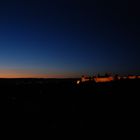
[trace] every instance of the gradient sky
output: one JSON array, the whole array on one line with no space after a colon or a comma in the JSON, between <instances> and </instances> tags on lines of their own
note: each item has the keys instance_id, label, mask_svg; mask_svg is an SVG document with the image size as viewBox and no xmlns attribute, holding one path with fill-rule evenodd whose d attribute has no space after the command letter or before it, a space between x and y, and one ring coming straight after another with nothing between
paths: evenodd
<instances>
[{"instance_id":1,"label":"gradient sky","mask_svg":"<svg viewBox=\"0 0 140 140\"><path fill-rule=\"evenodd\" d=\"M123 74L140 74L140 26L140 15L139 4L133 1L121 0L114 1L114 0L106 1L108 0L93 0L91 1L87 0L83 1L79 0L49 0L51 1L43 0L16 0L18 1L11 0L7 1L0 1L0 77L77 77L84 74L91 75L98 73L102 73L109 72Z\"/></svg>"}]
</instances>

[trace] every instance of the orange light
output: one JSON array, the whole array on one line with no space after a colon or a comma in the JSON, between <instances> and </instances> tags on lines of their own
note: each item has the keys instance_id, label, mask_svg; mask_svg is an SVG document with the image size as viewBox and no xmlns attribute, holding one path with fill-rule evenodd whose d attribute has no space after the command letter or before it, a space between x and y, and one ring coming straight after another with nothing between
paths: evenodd
<instances>
[{"instance_id":1,"label":"orange light","mask_svg":"<svg viewBox=\"0 0 140 140\"><path fill-rule=\"evenodd\" d=\"M114 80L113 77L102 77L98 78L94 78L94 79L96 83L103 82L110 82Z\"/></svg>"},{"instance_id":2,"label":"orange light","mask_svg":"<svg viewBox=\"0 0 140 140\"><path fill-rule=\"evenodd\" d=\"M136 76L128 76L128 79L136 79Z\"/></svg>"}]
</instances>

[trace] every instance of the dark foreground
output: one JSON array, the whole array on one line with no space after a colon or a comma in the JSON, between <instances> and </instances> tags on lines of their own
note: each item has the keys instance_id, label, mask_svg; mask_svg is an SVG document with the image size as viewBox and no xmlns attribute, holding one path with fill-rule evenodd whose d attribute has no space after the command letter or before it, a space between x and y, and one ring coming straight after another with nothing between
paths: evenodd
<instances>
[{"instance_id":1,"label":"dark foreground","mask_svg":"<svg viewBox=\"0 0 140 140\"><path fill-rule=\"evenodd\" d=\"M76 79L0 79L0 84L1 94L0 94L2 106L1 112L5 112L6 115L7 113L10 121L10 116L17 116L21 115L24 116L24 120L19 120L25 122L28 124L32 123L37 124L37 123L45 125L45 127L54 128L64 127L68 127L75 128L73 127L81 128L94 127L96 123L99 126L117 123L121 119L125 119L130 115L137 115L134 113L138 112L139 97L138 96L140 92L140 79L130 80L125 80L115 81L111 83L105 83L97 84L93 82L91 83L85 83L78 85L76 83Z\"/></svg>"}]
</instances>

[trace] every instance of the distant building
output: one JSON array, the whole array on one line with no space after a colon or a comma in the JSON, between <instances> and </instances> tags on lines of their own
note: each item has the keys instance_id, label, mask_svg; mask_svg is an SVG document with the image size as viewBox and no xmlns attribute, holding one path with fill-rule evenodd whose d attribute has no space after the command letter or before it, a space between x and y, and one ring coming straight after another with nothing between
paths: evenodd
<instances>
[{"instance_id":1,"label":"distant building","mask_svg":"<svg viewBox=\"0 0 140 140\"><path fill-rule=\"evenodd\" d=\"M110 76L108 77L98 77L94 78L94 79L96 83L103 82L110 82L114 80L114 77Z\"/></svg>"},{"instance_id":2,"label":"distant building","mask_svg":"<svg viewBox=\"0 0 140 140\"><path fill-rule=\"evenodd\" d=\"M86 76L82 76L81 81L81 82L85 82L90 81L90 78Z\"/></svg>"},{"instance_id":3,"label":"distant building","mask_svg":"<svg viewBox=\"0 0 140 140\"><path fill-rule=\"evenodd\" d=\"M128 79L136 79L136 76L128 76Z\"/></svg>"},{"instance_id":4,"label":"distant building","mask_svg":"<svg viewBox=\"0 0 140 140\"><path fill-rule=\"evenodd\" d=\"M138 76L136 77L140 79L140 76Z\"/></svg>"},{"instance_id":5,"label":"distant building","mask_svg":"<svg viewBox=\"0 0 140 140\"><path fill-rule=\"evenodd\" d=\"M117 80L130 79L140 79L140 76L128 75L130 76L118 76L120 75L111 76L106 74L105 76L100 76L98 73L98 76L93 76L92 78L87 76L83 76L82 75L81 80L77 80L77 84L78 84L90 81L90 82L94 82L93 81L97 83L110 82Z\"/></svg>"}]
</instances>

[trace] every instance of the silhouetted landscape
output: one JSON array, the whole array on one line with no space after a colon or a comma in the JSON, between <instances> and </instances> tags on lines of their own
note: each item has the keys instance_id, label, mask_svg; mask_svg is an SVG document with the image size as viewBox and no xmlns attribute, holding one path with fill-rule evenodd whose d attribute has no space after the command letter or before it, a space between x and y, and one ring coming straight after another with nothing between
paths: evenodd
<instances>
[{"instance_id":1,"label":"silhouetted landscape","mask_svg":"<svg viewBox=\"0 0 140 140\"><path fill-rule=\"evenodd\" d=\"M121 114L123 117L123 113L127 111L131 112L136 107L138 102L134 102L138 96L140 91L139 89L140 79L128 79L110 82L104 83L96 83L91 81L79 84L75 84L78 79L0 79L1 98L2 106L3 111L9 114L13 115L21 113L26 116L26 121L30 121L41 122L47 127L52 128L67 127L71 127L75 128L76 127L81 128L92 127L95 123L100 125L111 123L113 118L114 120L118 114L121 119ZM38 121L37 117L38 115L40 119ZM36 120L33 119L36 118ZM113 121L116 122L116 120Z\"/></svg>"},{"instance_id":2,"label":"silhouetted landscape","mask_svg":"<svg viewBox=\"0 0 140 140\"><path fill-rule=\"evenodd\" d=\"M121 128L123 124L132 126L129 123L137 124L136 122L139 112L140 73L140 14L139 1L132 1L120 0L115 1L111 0L88 0L84 1L80 0L52 0L18 0L14 1L10 0L0 1L0 84L1 116L7 116L2 121L6 126L13 122L12 126L23 123L27 126L24 127L42 125L36 128L60 128L86 128L90 127L99 128L105 127L105 129L110 128Z\"/></svg>"}]
</instances>

